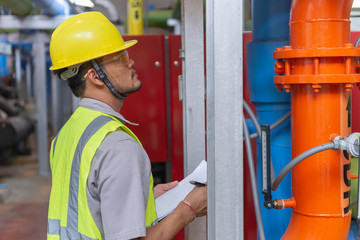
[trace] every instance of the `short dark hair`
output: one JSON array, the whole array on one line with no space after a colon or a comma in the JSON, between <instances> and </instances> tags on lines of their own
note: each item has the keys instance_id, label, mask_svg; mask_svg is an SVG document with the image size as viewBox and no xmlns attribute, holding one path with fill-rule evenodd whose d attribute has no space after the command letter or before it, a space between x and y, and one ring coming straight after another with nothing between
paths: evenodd
<instances>
[{"instance_id":1,"label":"short dark hair","mask_svg":"<svg viewBox=\"0 0 360 240\"><path fill-rule=\"evenodd\" d=\"M88 72L87 71L93 67L91 62L89 61L84 63L80 66L78 73L74 76L70 78L67 79L68 85L71 89L73 93L76 97L82 97L86 87L86 81L83 80L84 75ZM67 70L67 68L63 68L61 69L60 69L52 71L53 74L58 76L60 79L62 73Z\"/></svg>"}]
</instances>

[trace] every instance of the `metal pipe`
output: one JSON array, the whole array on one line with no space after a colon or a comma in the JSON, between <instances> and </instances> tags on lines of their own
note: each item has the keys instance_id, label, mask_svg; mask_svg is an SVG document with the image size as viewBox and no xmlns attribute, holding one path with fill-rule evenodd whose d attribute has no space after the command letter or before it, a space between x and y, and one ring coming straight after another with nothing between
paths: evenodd
<instances>
[{"instance_id":1,"label":"metal pipe","mask_svg":"<svg viewBox=\"0 0 360 240\"><path fill-rule=\"evenodd\" d=\"M26 67L25 71L26 81L26 94L25 99L28 100L32 98L32 66L31 61L32 61L30 57L26 59Z\"/></svg>"},{"instance_id":2,"label":"metal pipe","mask_svg":"<svg viewBox=\"0 0 360 240\"><path fill-rule=\"evenodd\" d=\"M16 87L18 95L18 99L20 100L21 94L21 84L22 76L21 59L21 46L17 46L16 48L15 46L15 64L16 82Z\"/></svg>"},{"instance_id":3,"label":"metal pipe","mask_svg":"<svg viewBox=\"0 0 360 240\"><path fill-rule=\"evenodd\" d=\"M34 3L41 8L44 12L44 14L52 16L61 15L69 15L71 12L71 8L67 1L65 0L32 0L33 4Z\"/></svg>"},{"instance_id":4,"label":"metal pipe","mask_svg":"<svg viewBox=\"0 0 360 240\"><path fill-rule=\"evenodd\" d=\"M109 17L108 17L111 22L115 23L115 24L120 22L119 15L120 15L118 11L113 2L112 2L108 0L93 0L93 1L96 6L100 6L106 9L109 15Z\"/></svg>"},{"instance_id":5,"label":"metal pipe","mask_svg":"<svg viewBox=\"0 0 360 240\"><path fill-rule=\"evenodd\" d=\"M257 136L261 136L260 132L261 130L260 124L251 108L250 107L247 103L247 102L243 100L243 106L245 110L249 115L254 124L255 127L257 132ZM250 136L251 138L251 135Z\"/></svg>"},{"instance_id":6,"label":"metal pipe","mask_svg":"<svg viewBox=\"0 0 360 240\"><path fill-rule=\"evenodd\" d=\"M142 0L128 0L127 26L128 34L131 35L139 35L143 34L143 5Z\"/></svg>"},{"instance_id":7,"label":"metal pipe","mask_svg":"<svg viewBox=\"0 0 360 240\"><path fill-rule=\"evenodd\" d=\"M359 82L359 76L356 72L355 65L355 57L360 55L359 49L355 49L350 42L350 13L353 0L294 0L291 7L290 20L290 45L277 49L274 53L274 58L290 63L290 68L285 76L281 71L275 78L275 83L279 88L291 91L292 141L292 154L293 158L313 147L321 144L335 134L344 136L350 134L350 127L348 121L347 105L351 88L351 83ZM346 239L350 225L351 215L349 209L349 197L350 187L348 179L350 166L350 161L345 158L341 151L324 151L310 157L292 170L292 194L296 202L289 225L282 239L286 240L309 239ZM350 56L350 64L345 59ZM338 50L338 54L330 55L334 52Z\"/></svg>"},{"instance_id":8,"label":"metal pipe","mask_svg":"<svg viewBox=\"0 0 360 240\"><path fill-rule=\"evenodd\" d=\"M23 16L29 15L32 9L32 5L30 1L28 0L0 0L0 6L2 6L10 10L12 14Z\"/></svg>"},{"instance_id":9,"label":"metal pipe","mask_svg":"<svg viewBox=\"0 0 360 240\"><path fill-rule=\"evenodd\" d=\"M277 120L277 121L270 125L270 130L272 130L276 128L282 124L283 123L290 118L291 114L290 110L288 113L287 113L283 116ZM254 122L254 125L257 131L257 132L250 134L250 138L253 139L258 137L259 135L258 129L255 124L255 120L256 121L258 125L259 124L258 120L256 118L254 119L250 116L252 121ZM246 108L247 113L249 113ZM253 111L250 108L251 112ZM245 107L245 104L244 105Z\"/></svg>"},{"instance_id":10,"label":"metal pipe","mask_svg":"<svg viewBox=\"0 0 360 240\"><path fill-rule=\"evenodd\" d=\"M7 136L4 138L0 138L0 148L10 147L27 136L33 129L33 123L28 119L20 116L16 116L14 117L10 117L0 121L0 135L3 136Z\"/></svg>"},{"instance_id":11,"label":"metal pipe","mask_svg":"<svg viewBox=\"0 0 360 240\"><path fill-rule=\"evenodd\" d=\"M3 112L8 116L10 117L19 115L19 109L14 106L16 105L11 104L7 99L1 96L0 97L0 108L1 112Z\"/></svg>"},{"instance_id":12,"label":"metal pipe","mask_svg":"<svg viewBox=\"0 0 360 240\"><path fill-rule=\"evenodd\" d=\"M261 240L265 240L265 235L261 216L259 200L258 192L257 191L256 176L254 164L254 159L253 159L251 143L249 133L249 131L246 123L245 116L243 116L243 122L245 141L246 148L247 152L247 156L250 174L251 181L251 185L253 197L255 211L258 230L259 238Z\"/></svg>"},{"instance_id":13,"label":"metal pipe","mask_svg":"<svg viewBox=\"0 0 360 240\"><path fill-rule=\"evenodd\" d=\"M291 111L290 111L287 113L275 122L274 123L270 125L270 130L272 130L278 127L279 126L291 117Z\"/></svg>"},{"instance_id":14,"label":"metal pipe","mask_svg":"<svg viewBox=\"0 0 360 240\"><path fill-rule=\"evenodd\" d=\"M37 149L39 160L39 175L44 176L49 176L50 174L49 160L48 149L48 121L47 114L46 81L46 71L47 71L45 63L46 61L45 52L46 54L46 44L48 41L49 37L46 33L38 32L35 34L33 46L32 54L36 60L34 63L34 72L33 70L34 78L34 92L36 107L36 119L37 117L36 125Z\"/></svg>"}]
</instances>

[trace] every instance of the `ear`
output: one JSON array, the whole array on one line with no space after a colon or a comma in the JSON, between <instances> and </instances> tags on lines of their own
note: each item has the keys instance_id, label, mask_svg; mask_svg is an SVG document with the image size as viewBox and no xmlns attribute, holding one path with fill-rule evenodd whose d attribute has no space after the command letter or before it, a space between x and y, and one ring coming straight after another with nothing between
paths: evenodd
<instances>
[{"instance_id":1,"label":"ear","mask_svg":"<svg viewBox=\"0 0 360 240\"><path fill-rule=\"evenodd\" d=\"M95 70L95 69L92 68L88 70L87 75L87 79L93 84L97 86L103 86L105 85L103 81L99 78L98 74Z\"/></svg>"}]
</instances>

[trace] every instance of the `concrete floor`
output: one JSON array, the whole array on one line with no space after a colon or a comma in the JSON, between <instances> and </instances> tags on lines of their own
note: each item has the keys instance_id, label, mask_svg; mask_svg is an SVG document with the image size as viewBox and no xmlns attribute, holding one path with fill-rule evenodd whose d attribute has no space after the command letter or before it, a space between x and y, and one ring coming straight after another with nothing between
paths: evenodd
<instances>
[{"instance_id":1,"label":"concrete floor","mask_svg":"<svg viewBox=\"0 0 360 240\"><path fill-rule=\"evenodd\" d=\"M11 166L0 166L0 184L7 184L8 188L0 189L0 240L20 240L24 239L31 240L46 240L48 203L51 184L51 177L38 177L38 165L36 157L31 156L21 157L14 157L13 162Z\"/></svg>"}]
</instances>

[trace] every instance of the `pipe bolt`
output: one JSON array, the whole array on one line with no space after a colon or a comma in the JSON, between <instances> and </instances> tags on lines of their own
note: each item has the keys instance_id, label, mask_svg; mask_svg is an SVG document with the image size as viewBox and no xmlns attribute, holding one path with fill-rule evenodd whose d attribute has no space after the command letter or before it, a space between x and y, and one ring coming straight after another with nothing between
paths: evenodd
<instances>
[{"instance_id":1,"label":"pipe bolt","mask_svg":"<svg viewBox=\"0 0 360 240\"><path fill-rule=\"evenodd\" d=\"M293 48L290 46L285 46L284 45L283 50L291 50Z\"/></svg>"},{"instance_id":2,"label":"pipe bolt","mask_svg":"<svg viewBox=\"0 0 360 240\"><path fill-rule=\"evenodd\" d=\"M276 84L276 87L280 93L281 92L283 91L283 86L280 84Z\"/></svg>"},{"instance_id":3,"label":"pipe bolt","mask_svg":"<svg viewBox=\"0 0 360 240\"><path fill-rule=\"evenodd\" d=\"M360 64L356 64L355 66L356 72L359 72L360 66Z\"/></svg>"},{"instance_id":4,"label":"pipe bolt","mask_svg":"<svg viewBox=\"0 0 360 240\"><path fill-rule=\"evenodd\" d=\"M321 87L323 87L319 84L312 84L312 87L315 93L318 93L319 92Z\"/></svg>"},{"instance_id":5,"label":"pipe bolt","mask_svg":"<svg viewBox=\"0 0 360 240\"><path fill-rule=\"evenodd\" d=\"M287 84L286 84L282 86L284 87L282 88L285 88L285 92L288 93L291 91L291 85Z\"/></svg>"},{"instance_id":6,"label":"pipe bolt","mask_svg":"<svg viewBox=\"0 0 360 240\"><path fill-rule=\"evenodd\" d=\"M353 86L353 84L345 84L345 90L346 92L350 92Z\"/></svg>"},{"instance_id":7,"label":"pipe bolt","mask_svg":"<svg viewBox=\"0 0 360 240\"><path fill-rule=\"evenodd\" d=\"M275 63L275 73L279 75L284 74L285 72L285 65L284 61L280 60L277 60Z\"/></svg>"},{"instance_id":8,"label":"pipe bolt","mask_svg":"<svg viewBox=\"0 0 360 240\"><path fill-rule=\"evenodd\" d=\"M355 46L351 43L348 43L344 45L346 46L344 47L349 48L353 48Z\"/></svg>"}]
</instances>

